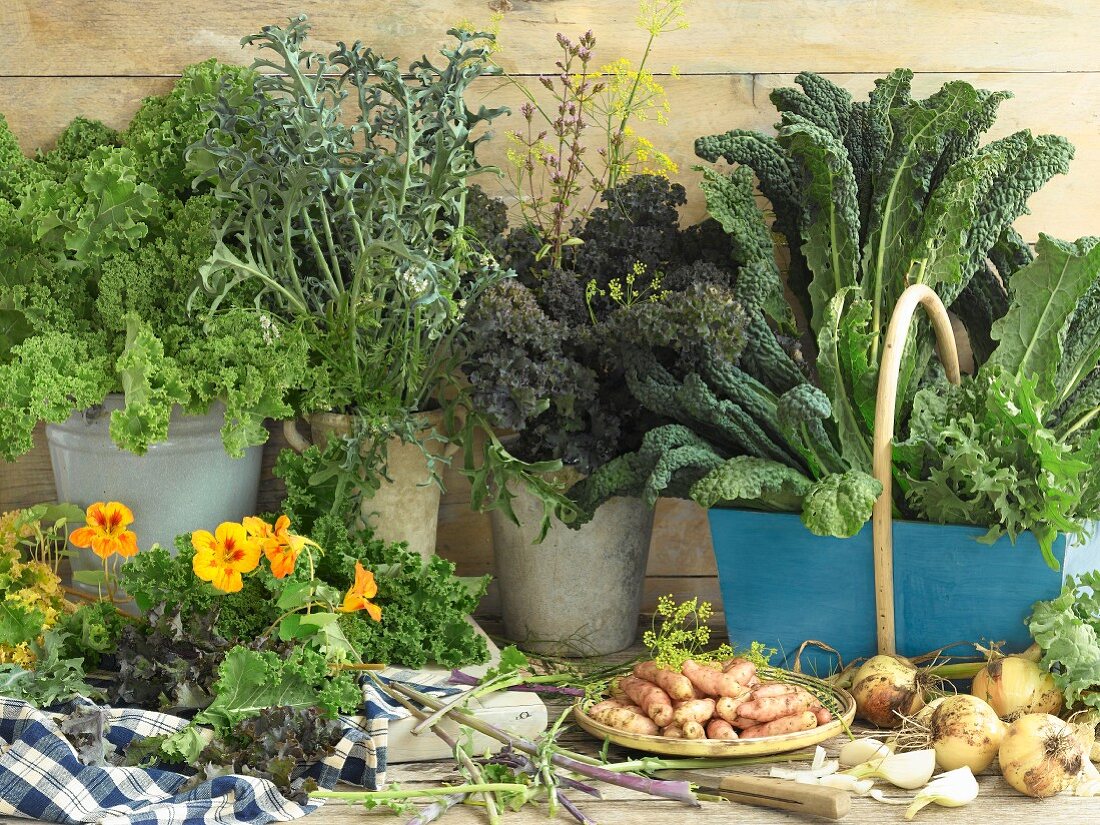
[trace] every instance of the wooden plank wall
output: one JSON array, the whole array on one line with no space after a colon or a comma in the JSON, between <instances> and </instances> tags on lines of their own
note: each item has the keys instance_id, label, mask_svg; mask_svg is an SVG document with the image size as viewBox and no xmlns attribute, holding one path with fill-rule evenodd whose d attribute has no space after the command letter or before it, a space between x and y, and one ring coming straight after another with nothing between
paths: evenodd
<instances>
[{"instance_id":1,"label":"wooden plank wall","mask_svg":"<svg viewBox=\"0 0 1100 825\"><path fill-rule=\"evenodd\" d=\"M1100 0L967 0L882 0L872 3L849 0L689 0L685 5L689 28L662 37L651 62L672 101L671 124L643 130L678 163L690 196L685 219L701 214L692 147L694 137L735 128L768 128L775 118L767 94L802 69L824 73L862 96L877 77L900 65L915 69L917 92L928 92L955 76L987 88L1011 90L1017 96L1004 105L994 136L1024 128L1066 135L1078 148L1071 175L1054 181L1032 201L1033 214L1020 221L1021 232L1033 239L1040 230L1071 238L1100 231L1100 54L1094 44L1100 29ZM306 10L314 23L315 49L359 38L404 61L435 51L446 40L445 29L463 20L481 24L502 11L500 64L537 90L537 75L554 71L557 31L575 37L590 28L596 33L598 59L608 62L622 55L637 61L646 37L636 26L636 0L343 0L219 2L212 0L5 0L0 5L0 108L27 150L48 146L68 120L80 113L121 128L144 96L165 91L184 65L213 56L232 62L250 62L252 54L239 48L239 37ZM664 592L718 599L709 536L702 512L684 502L661 502L650 559L646 606ZM493 555L486 517L470 512L461 480L453 478L441 509L440 550L466 573L491 572ZM0 511L52 495L48 455L41 445L15 465L0 465ZM476 95L516 107L518 91L487 84ZM278 484L265 474L264 502L278 500ZM487 159L502 162L504 140L491 143ZM276 436L265 453L269 464L280 442Z\"/></svg>"}]
</instances>

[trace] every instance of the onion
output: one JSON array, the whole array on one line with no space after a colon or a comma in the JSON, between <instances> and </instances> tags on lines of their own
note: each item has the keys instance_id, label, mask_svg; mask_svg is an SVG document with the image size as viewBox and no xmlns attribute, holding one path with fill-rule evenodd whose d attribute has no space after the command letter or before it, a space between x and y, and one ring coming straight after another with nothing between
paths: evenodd
<instances>
[{"instance_id":1,"label":"onion","mask_svg":"<svg viewBox=\"0 0 1100 825\"><path fill-rule=\"evenodd\" d=\"M1082 770L1086 755L1070 725L1050 714L1025 714L1009 725L1000 749L999 760L1002 774L1007 782L1018 791L1032 797L1043 798L1055 795L1070 786Z\"/></svg>"},{"instance_id":2,"label":"onion","mask_svg":"<svg viewBox=\"0 0 1100 825\"><path fill-rule=\"evenodd\" d=\"M906 659L887 655L878 655L871 658L859 668L854 679L852 690L860 717L881 728L894 728L900 725L903 717L912 716L925 705L925 691L924 680L917 668Z\"/></svg>"},{"instance_id":3,"label":"onion","mask_svg":"<svg viewBox=\"0 0 1100 825\"><path fill-rule=\"evenodd\" d=\"M1030 659L1015 655L992 660L973 679L971 694L985 701L1003 718L1012 719L1027 713L1042 713L1057 714L1062 708L1062 695L1055 683L1052 675Z\"/></svg>"},{"instance_id":4,"label":"onion","mask_svg":"<svg viewBox=\"0 0 1100 825\"><path fill-rule=\"evenodd\" d=\"M861 738L847 742L840 750L838 754L839 764L844 767L850 767L879 758L884 757L893 752L893 748L885 742L871 738Z\"/></svg>"},{"instance_id":5,"label":"onion","mask_svg":"<svg viewBox=\"0 0 1100 825\"><path fill-rule=\"evenodd\" d=\"M953 771L966 766L975 774L988 768L997 756L1005 733L1005 725L991 706L985 702L973 696L963 694L946 698L932 713L928 725L931 744L936 753L936 762L946 771Z\"/></svg>"},{"instance_id":6,"label":"onion","mask_svg":"<svg viewBox=\"0 0 1100 825\"><path fill-rule=\"evenodd\" d=\"M913 790L924 786L934 774L936 763L936 756L933 750L928 749L909 752L890 754L884 757L871 760L848 770L842 773L859 779L883 779L899 788Z\"/></svg>"}]
</instances>

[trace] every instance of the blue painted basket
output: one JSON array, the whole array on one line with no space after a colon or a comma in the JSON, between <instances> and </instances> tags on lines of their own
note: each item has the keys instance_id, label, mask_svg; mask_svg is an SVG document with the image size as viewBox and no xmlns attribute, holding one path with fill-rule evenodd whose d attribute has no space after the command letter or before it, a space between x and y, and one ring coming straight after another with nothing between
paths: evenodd
<instances>
[{"instance_id":1,"label":"blue painted basket","mask_svg":"<svg viewBox=\"0 0 1100 825\"><path fill-rule=\"evenodd\" d=\"M788 667L802 641L815 638L835 648L845 661L876 653L876 614L872 525L848 540L816 536L806 529L797 514L714 508L708 513L729 636L734 645L757 640L777 649ZM1045 563L1034 535L1022 534L1013 546L1006 536L990 546L976 540L986 532L983 528L900 521L893 524L894 555L893 572L897 652L912 657L959 641L1004 640L1010 650L1022 650L1031 643L1025 621L1034 602L1058 595L1064 576L1100 567L1100 535L1078 546L1060 535L1054 547L1063 571L1052 571ZM809 650L802 663L819 670L837 663Z\"/></svg>"},{"instance_id":2,"label":"blue painted basket","mask_svg":"<svg viewBox=\"0 0 1100 825\"><path fill-rule=\"evenodd\" d=\"M947 378L957 384L962 379L949 316L937 294L925 284L914 284L901 294L887 328L878 380L872 454L873 474L884 486L868 525L850 539L818 537L806 530L797 515L714 508L709 515L730 641L743 644L756 640L777 648L788 667L802 642L812 639L831 645L845 661L879 652L913 656L966 641L1004 641L1010 650L1021 650L1031 642L1024 622L1034 602L1058 595L1065 574L1100 568L1100 539L1072 547L1066 536L1058 537L1054 551L1062 566L1062 573L1047 567L1033 534L1019 536L1014 548L1006 537L991 546L976 541L987 531L977 527L892 521L892 456L898 377L907 335L915 309L920 305L929 313ZM802 664L820 668L836 665L815 652Z\"/></svg>"}]
</instances>

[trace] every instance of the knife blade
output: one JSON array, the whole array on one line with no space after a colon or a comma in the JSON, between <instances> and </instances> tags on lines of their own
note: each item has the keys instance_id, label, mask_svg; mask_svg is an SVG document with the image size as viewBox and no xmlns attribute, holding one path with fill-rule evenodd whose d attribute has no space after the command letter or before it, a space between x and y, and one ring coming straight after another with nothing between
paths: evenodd
<instances>
[{"instance_id":1,"label":"knife blade","mask_svg":"<svg viewBox=\"0 0 1100 825\"><path fill-rule=\"evenodd\" d=\"M833 820L838 820L847 815L851 807L851 796L845 791L833 788L797 783L792 781L773 778L733 774L717 778L698 771L665 770L654 773L659 777L688 781L696 785L701 793L723 797L731 801L753 806L770 808Z\"/></svg>"}]
</instances>

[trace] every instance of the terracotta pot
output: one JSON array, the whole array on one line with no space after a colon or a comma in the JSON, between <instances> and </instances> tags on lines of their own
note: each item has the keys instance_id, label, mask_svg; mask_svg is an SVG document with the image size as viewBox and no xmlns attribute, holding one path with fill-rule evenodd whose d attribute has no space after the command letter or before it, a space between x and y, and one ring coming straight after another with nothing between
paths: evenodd
<instances>
[{"instance_id":1,"label":"terracotta pot","mask_svg":"<svg viewBox=\"0 0 1100 825\"><path fill-rule=\"evenodd\" d=\"M390 479L381 479L381 487L361 503L361 521L371 526L377 538L390 542L406 542L409 549L427 560L435 553L441 488L431 478L423 448L415 443L403 443L400 438L394 437L388 440L386 474ZM307 416L312 441L323 448L331 435L345 436L351 433L355 420L353 416L333 413L316 413ZM444 418L442 410L416 414L423 424L418 432L426 436L433 430L442 431ZM284 423L284 432L290 445L301 452L311 444L301 436L292 420ZM446 457L457 451L457 446L430 440L423 445L431 455Z\"/></svg>"}]
</instances>

